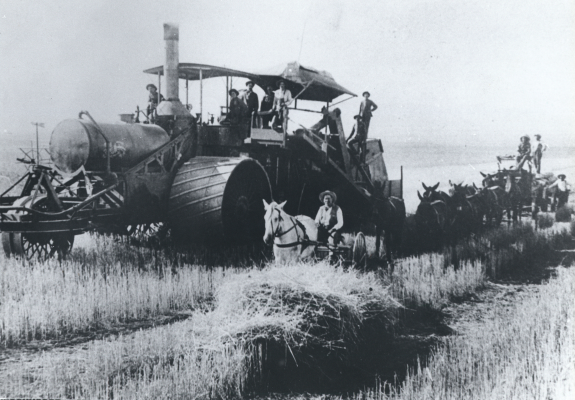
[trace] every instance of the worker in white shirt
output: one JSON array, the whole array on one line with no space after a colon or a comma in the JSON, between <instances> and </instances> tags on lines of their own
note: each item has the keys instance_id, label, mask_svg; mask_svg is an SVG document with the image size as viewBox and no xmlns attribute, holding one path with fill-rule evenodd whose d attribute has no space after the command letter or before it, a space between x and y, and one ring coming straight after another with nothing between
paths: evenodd
<instances>
[{"instance_id":1,"label":"worker in white shirt","mask_svg":"<svg viewBox=\"0 0 575 400\"><path fill-rule=\"evenodd\" d=\"M336 205L337 197L334 192L328 190L321 193L319 197L320 201L324 203L319 209L315 219L315 223L318 229L317 241L323 243L329 243L330 246L334 246L338 244L341 239L341 229L344 223L342 209Z\"/></svg>"},{"instance_id":2,"label":"worker in white shirt","mask_svg":"<svg viewBox=\"0 0 575 400\"><path fill-rule=\"evenodd\" d=\"M559 179L544 189L547 190L557 186L557 189L554 195L553 203L555 203L555 197L557 200L557 209L558 209L565 205L568 201L569 192L572 186L565 180L567 175L563 174L559 174L558 177Z\"/></svg>"},{"instance_id":3,"label":"worker in white shirt","mask_svg":"<svg viewBox=\"0 0 575 400\"><path fill-rule=\"evenodd\" d=\"M285 127L289 111L288 107L294 101L290 90L286 89L286 84L284 80L280 80L278 83L278 89L274 93L274 105L273 110L276 112L272 120L272 128L276 126L276 124L280 124Z\"/></svg>"},{"instance_id":4,"label":"worker in white shirt","mask_svg":"<svg viewBox=\"0 0 575 400\"><path fill-rule=\"evenodd\" d=\"M543 152L547 150L547 145L541 141L541 135L537 134L533 136L537 139L535 141L531 147L533 152L532 155L532 159L536 169L536 171L539 175L541 172L541 160Z\"/></svg>"}]
</instances>

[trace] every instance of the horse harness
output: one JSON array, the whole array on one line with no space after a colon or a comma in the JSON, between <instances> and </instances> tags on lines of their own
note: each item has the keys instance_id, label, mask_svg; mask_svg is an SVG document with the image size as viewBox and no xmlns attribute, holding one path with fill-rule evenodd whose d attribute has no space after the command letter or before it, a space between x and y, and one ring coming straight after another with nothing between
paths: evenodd
<instances>
[{"instance_id":1,"label":"horse harness","mask_svg":"<svg viewBox=\"0 0 575 400\"><path fill-rule=\"evenodd\" d=\"M294 247L298 245L303 245L305 248L311 244L317 244L310 240L307 234L305 226L296 218L290 216L290 219L293 224L290 228L280 233L281 224L279 223L284 220L279 209L273 208L278 211L278 219L279 221L277 227L273 233L274 241L274 245L280 248L285 248ZM297 241L283 244L281 243L276 243L275 239L283 236L289 232L295 229L297 237ZM301 237L297 227L299 227L303 232L303 237ZM270 224L272 223L270 220Z\"/></svg>"}]
</instances>

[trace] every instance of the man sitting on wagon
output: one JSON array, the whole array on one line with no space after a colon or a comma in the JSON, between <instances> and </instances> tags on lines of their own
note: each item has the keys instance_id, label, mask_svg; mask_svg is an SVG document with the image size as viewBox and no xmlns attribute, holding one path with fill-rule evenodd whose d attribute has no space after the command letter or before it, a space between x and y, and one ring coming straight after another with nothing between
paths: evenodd
<instances>
[{"instance_id":1,"label":"man sitting on wagon","mask_svg":"<svg viewBox=\"0 0 575 400\"><path fill-rule=\"evenodd\" d=\"M334 192L327 190L319 194L319 200L324 203L319 209L315 219L315 223L318 229L317 241L321 243L329 243L331 247L337 245L341 239L341 229L344 223L343 218L343 214L341 208L336 205L337 197ZM332 253L330 250L330 256Z\"/></svg>"}]
</instances>

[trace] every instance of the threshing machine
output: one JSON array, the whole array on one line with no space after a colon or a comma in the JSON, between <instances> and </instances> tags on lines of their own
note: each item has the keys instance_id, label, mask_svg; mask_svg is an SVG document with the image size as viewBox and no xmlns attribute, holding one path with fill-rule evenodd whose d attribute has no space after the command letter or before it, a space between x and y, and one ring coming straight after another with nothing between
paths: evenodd
<instances>
[{"instance_id":1,"label":"threshing machine","mask_svg":"<svg viewBox=\"0 0 575 400\"><path fill-rule=\"evenodd\" d=\"M49 150L54 167L34 164L22 178L0 196L0 227L4 252L10 256L46 258L55 254L63 256L71 249L75 235L88 231L101 231L128 234L145 231L156 224L162 224L171 230L174 237L186 241L221 242L238 242L261 241L264 229L264 209L262 200L287 201L285 212L314 216L319 206L318 194L327 189L335 191L345 214L345 229L353 231L369 219L376 191L402 197L402 180L389 181L379 139L368 139L366 158L363 164L347 144L339 109L333 107L333 100L344 94L356 96L338 84L328 73L290 63L282 70L258 74L201 64L179 63L178 48L179 34L177 26L165 24L166 60L164 65L144 71L165 78L166 97L150 115L144 114L120 124L97 123L87 111L81 111L77 119L69 119L58 124L52 133ZM188 83L217 77L246 78L263 88L282 78L297 100L325 103L319 122L309 129L298 125L289 132L287 120L281 129L255 128L253 122L225 125L203 122L200 114L195 118L179 99L179 79L186 80L186 104ZM221 108L224 115L227 111L227 104Z\"/></svg>"}]
</instances>

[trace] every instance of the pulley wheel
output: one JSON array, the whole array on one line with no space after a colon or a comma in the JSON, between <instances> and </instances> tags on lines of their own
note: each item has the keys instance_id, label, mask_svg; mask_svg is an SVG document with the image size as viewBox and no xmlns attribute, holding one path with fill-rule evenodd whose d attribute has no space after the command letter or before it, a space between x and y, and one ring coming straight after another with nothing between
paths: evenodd
<instances>
[{"instance_id":1,"label":"pulley wheel","mask_svg":"<svg viewBox=\"0 0 575 400\"><path fill-rule=\"evenodd\" d=\"M265 211L262 200L271 201L271 189L267 175L263 167L254 159L242 157L195 157L181 167L175 178L171 189L168 210L168 220L173 232L174 239L190 242L229 242L244 243L254 241L261 241L264 231L264 217Z\"/></svg>"}]
</instances>

